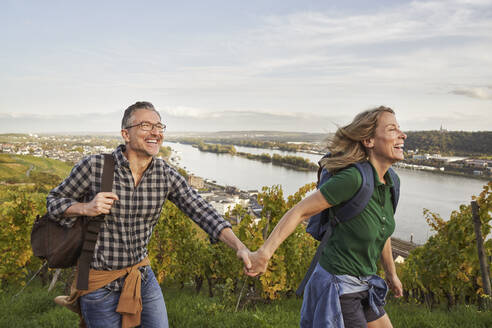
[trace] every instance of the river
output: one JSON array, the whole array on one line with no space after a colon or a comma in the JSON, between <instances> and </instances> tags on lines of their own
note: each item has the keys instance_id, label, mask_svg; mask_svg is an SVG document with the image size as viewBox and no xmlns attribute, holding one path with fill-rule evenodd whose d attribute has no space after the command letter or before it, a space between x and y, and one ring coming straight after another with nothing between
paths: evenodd
<instances>
[{"instance_id":1,"label":"river","mask_svg":"<svg viewBox=\"0 0 492 328\"><path fill-rule=\"evenodd\" d=\"M396 169L401 181L401 193L400 200L395 217L396 221L396 228L394 236L408 241L413 233L413 241L417 243L424 243L432 233L423 215L423 209L426 208L440 215L447 220L453 210L457 210L460 204L469 204L472 195L478 195L486 181L422 171L418 171L400 168ZM179 166L184 168L190 173L216 181L218 184L235 186L243 190L260 189L264 186L281 185L285 196L295 193L299 187L316 180L316 172L309 172L297 171L274 165L227 154L219 154L200 151L190 145L165 142L163 146L170 146L178 157ZM276 150L234 146L238 151L242 152L259 154L263 153L302 156L316 163L321 155L287 152Z\"/></svg>"}]
</instances>

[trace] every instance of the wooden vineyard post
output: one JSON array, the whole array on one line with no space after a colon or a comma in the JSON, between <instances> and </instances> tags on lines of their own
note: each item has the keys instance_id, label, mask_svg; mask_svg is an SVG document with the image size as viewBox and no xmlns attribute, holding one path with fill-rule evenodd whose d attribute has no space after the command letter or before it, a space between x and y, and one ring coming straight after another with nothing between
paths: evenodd
<instances>
[{"instance_id":1,"label":"wooden vineyard post","mask_svg":"<svg viewBox=\"0 0 492 328\"><path fill-rule=\"evenodd\" d=\"M482 281L484 293L489 296L492 296L491 291L491 285L489 273L489 265L485 253L483 243L483 239L481 231L481 222L479 214L479 209L478 205L476 201L472 201L471 203L473 223L474 223L475 232L477 244L479 261L480 264ZM486 305L490 304L489 300Z\"/></svg>"}]
</instances>

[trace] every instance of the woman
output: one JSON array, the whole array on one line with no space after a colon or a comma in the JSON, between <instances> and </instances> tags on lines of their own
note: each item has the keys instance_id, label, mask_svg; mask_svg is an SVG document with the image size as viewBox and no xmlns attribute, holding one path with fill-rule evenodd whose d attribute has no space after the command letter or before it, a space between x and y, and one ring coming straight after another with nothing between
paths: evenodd
<instances>
[{"instance_id":1,"label":"woman","mask_svg":"<svg viewBox=\"0 0 492 328\"><path fill-rule=\"evenodd\" d=\"M406 136L400 129L393 110L385 106L359 113L350 124L338 129L328 148L334 156L324 159L322 164L328 171L336 173L314 193L304 199L286 213L276 226L267 240L256 252L250 254L252 266L247 272L251 277L265 272L270 258L282 242L295 230L296 226L316 213L349 200L357 191L361 184L361 176L357 168L347 166L355 162L370 161L374 172L374 191L368 204L362 213L348 221L337 225L329 239L316 268L305 288L301 316L301 327L392 327L390 320L383 308L387 287L384 281L376 275L377 269L377 262L381 257L387 283L397 297L402 296L402 285L397 275L392 257L390 237L394 230L395 225L390 189L393 184L387 171L393 163L404 159L403 147Z\"/></svg>"}]
</instances>

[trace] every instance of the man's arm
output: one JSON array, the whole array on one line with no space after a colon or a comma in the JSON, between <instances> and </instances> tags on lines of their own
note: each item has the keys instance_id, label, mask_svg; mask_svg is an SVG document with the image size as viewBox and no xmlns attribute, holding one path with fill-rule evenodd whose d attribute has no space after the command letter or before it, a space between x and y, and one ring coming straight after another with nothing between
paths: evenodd
<instances>
[{"instance_id":1,"label":"man's arm","mask_svg":"<svg viewBox=\"0 0 492 328\"><path fill-rule=\"evenodd\" d=\"M168 199L173 203L184 213L204 230L210 237L211 242L214 243L218 241L221 232L226 228L231 228L231 224L227 221L206 201L198 194L198 192L189 186L184 178L175 170L170 167L166 178L170 181Z\"/></svg>"},{"instance_id":2,"label":"man's arm","mask_svg":"<svg viewBox=\"0 0 492 328\"><path fill-rule=\"evenodd\" d=\"M75 210L69 217L65 216L67 209L78 203L87 193L90 188L90 178L92 174L91 163L91 157L85 157L73 167L68 177L56 187L50 191L47 197L47 210L51 218L57 221L62 225L67 226L71 226L75 222L75 218L70 218L70 216L75 216ZM81 205L76 205L74 209L76 209ZM80 208L76 211L79 212Z\"/></svg>"},{"instance_id":3,"label":"man's arm","mask_svg":"<svg viewBox=\"0 0 492 328\"><path fill-rule=\"evenodd\" d=\"M382 251L381 258L382 264L385 271L385 278L390 288L394 293L397 298L403 296L403 289L402 284L398 277L396 272L396 268L394 263L392 253L391 238L388 238L384 246Z\"/></svg>"},{"instance_id":4,"label":"man's arm","mask_svg":"<svg viewBox=\"0 0 492 328\"><path fill-rule=\"evenodd\" d=\"M218 214L216 210L207 202L193 189L188 185L183 177L173 169L170 168L169 177L171 184L171 189L169 195L169 200L173 203L204 230L209 234L212 242L220 240L236 251L236 256L243 261L245 268L249 269L251 265L249 257L249 251L245 245L241 242L233 232L231 228L231 224Z\"/></svg>"},{"instance_id":5,"label":"man's arm","mask_svg":"<svg viewBox=\"0 0 492 328\"><path fill-rule=\"evenodd\" d=\"M47 197L47 209L51 217L59 222L61 225L70 226L74 223L75 219L70 218L80 216L96 216L102 214L108 214L114 201L118 199L117 195L113 193L98 193L92 200L85 202L80 201L87 197L90 189L90 184L92 173L92 168L97 162L100 158L94 156L90 156L84 158L73 167L68 177L59 185L50 192Z\"/></svg>"}]
</instances>

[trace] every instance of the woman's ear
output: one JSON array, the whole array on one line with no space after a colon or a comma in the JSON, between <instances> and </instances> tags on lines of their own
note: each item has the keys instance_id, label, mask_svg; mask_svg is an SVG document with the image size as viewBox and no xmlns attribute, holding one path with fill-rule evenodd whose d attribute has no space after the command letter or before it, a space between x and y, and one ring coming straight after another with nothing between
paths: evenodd
<instances>
[{"instance_id":1,"label":"woman's ear","mask_svg":"<svg viewBox=\"0 0 492 328\"><path fill-rule=\"evenodd\" d=\"M363 146L366 148L370 149L374 147L374 138L367 138L369 139L365 139L361 141Z\"/></svg>"}]
</instances>

